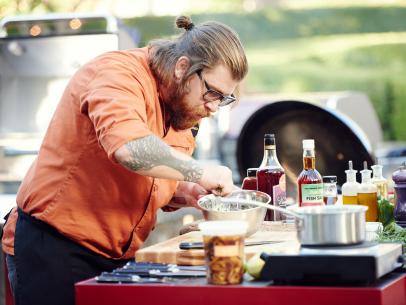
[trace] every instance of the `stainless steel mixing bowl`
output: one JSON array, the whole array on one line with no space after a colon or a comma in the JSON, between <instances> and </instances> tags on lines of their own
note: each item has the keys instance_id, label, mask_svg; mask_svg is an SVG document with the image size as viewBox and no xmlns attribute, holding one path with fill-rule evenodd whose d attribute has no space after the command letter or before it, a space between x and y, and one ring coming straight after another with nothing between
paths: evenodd
<instances>
[{"instance_id":1,"label":"stainless steel mixing bowl","mask_svg":"<svg viewBox=\"0 0 406 305\"><path fill-rule=\"evenodd\" d=\"M221 202L213 200L213 195L207 195L198 200L198 205L202 208L202 212L205 220L245 220L248 224L248 228L246 236L249 236L258 231L265 217L267 209L263 207L258 207L251 205L242 203L238 203L238 199L249 201L256 201L268 204L271 202L271 198L268 194L258 191L241 190L233 192L225 198L233 198L233 203Z\"/></svg>"}]
</instances>

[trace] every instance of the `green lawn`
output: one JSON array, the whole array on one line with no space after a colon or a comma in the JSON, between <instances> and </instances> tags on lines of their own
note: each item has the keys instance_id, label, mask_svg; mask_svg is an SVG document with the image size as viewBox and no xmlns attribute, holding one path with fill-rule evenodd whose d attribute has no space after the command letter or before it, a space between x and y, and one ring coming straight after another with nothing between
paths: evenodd
<instances>
[{"instance_id":1,"label":"green lawn","mask_svg":"<svg viewBox=\"0 0 406 305\"><path fill-rule=\"evenodd\" d=\"M381 33L334 35L272 41L247 48L247 54L250 66L250 71L244 86L246 93L266 93L318 91L356 90L366 92L374 104L383 125L386 139L406 140L406 129L402 123L406 121L406 97L405 93L406 83L406 31L396 33Z\"/></svg>"},{"instance_id":2,"label":"green lawn","mask_svg":"<svg viewBox=\"0 0 406 305\"><path fill-rule=\"evenodd\" d=\"M321 7L304 9L269 9L253 13L201 14L192 16L196 23L209 20L215 20L223 22L234 28L239 34L246 48L250 69L244 88L244 93L266 93L353 90L365 92L372 101L380 119L386 140L406 140L406 68L406 6L380 6ZM172 35L178 32L173 28L174 16L130 18L126 23L139 29L142 35L141 46L153 38Z\"/></svg>"}]
</instances>

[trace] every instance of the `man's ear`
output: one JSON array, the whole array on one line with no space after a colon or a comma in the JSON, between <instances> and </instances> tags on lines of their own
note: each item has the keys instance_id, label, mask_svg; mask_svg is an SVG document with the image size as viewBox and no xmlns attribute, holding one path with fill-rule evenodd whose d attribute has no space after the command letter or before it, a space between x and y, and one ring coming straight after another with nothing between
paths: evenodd
<instances>
[{"instance_id":1,"label":"man's ear","mask_svg":"<svg viewBox=\"0 0 406 305\"><path fill-rule=\"evenodd\" d=\"M175 65L175 68L174 75L177 81L180 81L184 76L187 72L190 67L190 62L189 58L185 56L181 56L177 61Z\"/></svg>"}]
</instances>

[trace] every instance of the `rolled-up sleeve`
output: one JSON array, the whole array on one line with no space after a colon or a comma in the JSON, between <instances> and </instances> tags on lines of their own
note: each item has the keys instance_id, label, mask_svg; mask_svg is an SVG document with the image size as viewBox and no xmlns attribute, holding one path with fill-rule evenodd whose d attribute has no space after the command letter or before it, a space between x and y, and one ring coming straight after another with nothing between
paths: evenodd
<instances>
[{"instance_id":1,"label":"rolled-up sleeve","mask_svg":"<svg viewBox=\"0 0 406 305\"><path fill-rule=\"evenodd\" d=\"M95 70L96 72L92 80L88 84L86 92L81 98L81 109L86 109L87 114L93 124L99 142L108 155L111 160L115 161L114 156L114 152L123 145L128 142L135 139L144 137L153 134L147 124L146 102L142 85L137 77L136 71L125 64L125 57L120 59L109 57L99 62Z\"/></svg>"}]
</instances>

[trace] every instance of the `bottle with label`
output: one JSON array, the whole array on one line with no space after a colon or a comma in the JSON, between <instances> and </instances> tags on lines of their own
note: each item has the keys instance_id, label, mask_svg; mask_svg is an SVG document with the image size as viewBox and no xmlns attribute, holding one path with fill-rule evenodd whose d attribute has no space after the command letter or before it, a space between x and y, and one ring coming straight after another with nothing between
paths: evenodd
<instances>
[{"instance_id":1,"label":"bottle with label","mask_svg":"<svg viewBox=\"0 0 406 305\"><path fill-rule=\"evenodd\" d=\"M257 189L270 195L271 197L271 204L278 206L284 207L284 203L286 198L286 189L285 172L278 160L277 155L275 138L274 134L264 134L264 154L262 162L257 172ZM268 210L264 220L274 220L278 221L282 219L281 213Z\"/></svg>"},{"instance_id":2,"label":"bottle with label","mask_svg":"<svg viewBox=\"0 0 406 305\"><path fill-rule=\"evenodd\" d=\"M373 171L367 169L367 163L368 162L364 161L364 170L361 171L362 181L359 191L358 196L358 202L360 205L364 205L368 207L368 209L366 212L366 221L371 222L376 222L378 219L378 212L377 191L377 187L371 181L371 172Z\"/></svg>"},{"instance_id":3,"label":"bottle with label","mask_svg":"<svg viewBox=\"0 0 406 305\"><path fill-rule=\"evenodd\" d=\"M242 183L242 187L240 187L244 190L257 190L257 180L256 176L258 168L248 168L247 171L247 177L245 177Z\"/></svg>"},{"instance_id":4,"label":"bottle with label","mask_svg":"<svg viewBox=\"0 0 406 305\"><path fill-rule=\"evenodd\" d=\"M307 139L303 141L303 170L300 174L298 180L299 206L324 205L323 198L323 185L322 178L320 174L315 168L315 144L313 139Z\"/></svg>"},{"instance_id":5,"label":"bottle with label","mask_svg":"<svg viewBox=\"0 0 406 305\"><path fill-rule=\"evenodd\" d=\"M388 193L387 188L388 190L388 184L387 179L383 178L382 172L383 166L379 164L371 166L373 173L372 183L376 185L377 187L378 193L377 191L378 198L385 199L389 198L388 197Z\"/></svg>"},{"instance_id":6,"label":"bottle with label","mask_svg":"<svg viewBox=\"0 0 406 305\"><path fill-rule=\"evenodd\" d=\"M349 161L349 169L345 171L346 175L346 181L343 185L342 188L343 204L358 204L358 196L360 185L361 184L356 181L356 177L357 171L353 169L353 166L352 161Z\"/></svg>"},{"instance_id":7,"label":"bottle with label","mask_svg":"<svg viewBox=\"0 0 406 305\"><path fill-rule=\"evenodd\" d=\"M334 205L337 201L337 176L323 176L323 200L325 205Z\"/></svg>"}]
</instances>

